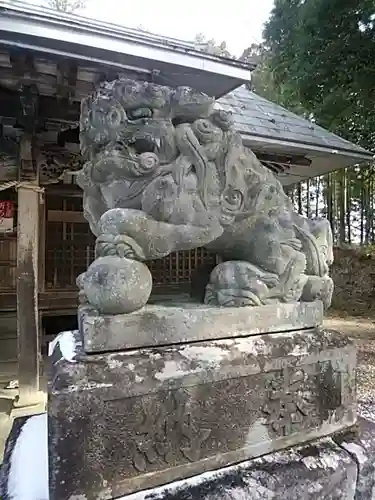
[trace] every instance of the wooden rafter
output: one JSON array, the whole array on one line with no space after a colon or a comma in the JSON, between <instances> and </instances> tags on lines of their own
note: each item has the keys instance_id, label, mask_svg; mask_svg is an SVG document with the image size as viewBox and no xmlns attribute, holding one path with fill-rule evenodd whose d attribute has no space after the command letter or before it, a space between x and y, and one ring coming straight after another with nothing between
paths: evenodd
<instances>
[{"instance_id":1,"label":"wooden rafter","mask_svg":"<svg viewBox=\"0 0 375 500\"><path fill-rule=\"evenodd\" d=\"M75 123L79 121L80 105L78 102L73 102L69 103L65 106L61 106L61 102L54 97L46 96L39 96L38 113L39 120L47 121L68 122ZM4 118L8 118L17 120L19 118L20 102L20 96L18 92L3 88L0 88L0 115Z\"/></svg>"},{"instance_id":2,"label":"wooden rafter","mask_svg":"<svg viewBox=\"0 0 375 500\"><path fill-rule=\"evenodd\" d=\"M56 94L57 98L68 102L72 102L75 97L75 91L77 83L77 70L78 68L76 63L69 61L59 61L56 68L57 72L56 79Z\"/></svg>"},{"instance_id":3,"label":"wooden rafter","mask_svg":"<svg viewBox=\"0 0 375 500\"><path fill-rule=\"evenodd\" d=\"M9 60L11 64L12 70L19 79L19 84L21 85L27 82L34 82L38 79L38 75L35 67L34 60L33 56L29 53L21 51L17 51L15 52L10 52Z\"/></svg>"}]
</instances>

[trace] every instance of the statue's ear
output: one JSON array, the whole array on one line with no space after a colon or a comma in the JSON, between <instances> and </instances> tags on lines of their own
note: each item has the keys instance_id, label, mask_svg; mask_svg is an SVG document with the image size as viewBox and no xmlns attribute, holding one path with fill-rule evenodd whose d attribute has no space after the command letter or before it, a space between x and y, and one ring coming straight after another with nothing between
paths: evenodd
<instances>
[{"instance_id":1,"label":"statue's ear","mask_svg":"<svg viewBox=\"0 0 375 500\"><path fill-rule=\"evenodd\" d=\"M236 187L237 189L242 188L243 188L244 181L244 177L241 171L241 166L239 163L235 162L228 166L227 179L227 184L228 184L232 187Z\"/></svg>"},{"instance_id":2,"label":"statue's ear","mask_svg":"<svg viewBox=\"0 0 375 500\"><path fill-rule=\"evenodd\" d=\"M241 162L241 156L243 155L244 149L241 137L236 133L227 133L226 136L227 145L226 164L226 172L233 165L237 164Z\"/></svg>"}]
</instances>

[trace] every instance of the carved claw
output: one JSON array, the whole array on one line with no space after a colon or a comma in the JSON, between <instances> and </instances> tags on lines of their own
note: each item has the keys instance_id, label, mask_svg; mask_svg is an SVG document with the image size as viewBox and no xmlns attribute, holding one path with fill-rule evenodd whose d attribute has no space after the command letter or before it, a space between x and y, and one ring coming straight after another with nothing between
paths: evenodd
<instances>
[{"instance_id":1,"label":"carved claw","mask_svg":"<svg viewBox=\"0 0 375 500\"><path fill-rule=\"evenodd\" d=\"M119 235L115 236L110 234L105 234L98 237L96 241L95 253L96 257L113 256L117 256L134 260L142 261L146 260L145 254L140 246L132 238L125 235Z\"/></svg>"},{"instance_id":2,"label":"carved claw","mask_svg":"<svg viewBox=\"0 0 375 500\"><path fill-rule=\"evenodd\" d=\"M222 307L235 307L254 306L258 306L263 305L262 300L254 293L248 290L236 289L229 289L215 290L212 285L208 285L206 289L206 293L204 301L206 305L218 305Z\"/></svg>"},{"instance_id":3,"label":"carved claw","mask_svg":"<svg viewBox=\"0 0 375 500\"><path fill-rule=\"evenodd\" d=\"M302 294L302 299L309 302L316 300L321 300L325 309L329 308L331 304L334 286L333 281L329 276L320 277L316 276L308 276Z\"/></svg>"}]
</instances>

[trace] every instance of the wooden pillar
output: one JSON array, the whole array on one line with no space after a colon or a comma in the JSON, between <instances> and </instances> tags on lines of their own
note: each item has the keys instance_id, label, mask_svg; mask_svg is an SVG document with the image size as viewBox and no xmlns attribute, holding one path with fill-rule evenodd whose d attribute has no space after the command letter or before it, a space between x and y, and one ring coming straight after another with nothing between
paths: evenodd
<instances>
[{"instance_id":1,"label":"wooden pillar","mask_svg":"<svg viewBox=\"0 0 375 500\"><path fill-rule=\"evenodd\" d=\"M19 394L18 406L28 406L40 402L40 343L38 302L39 254L39 234L41 193L35 148L35 132L37 101L37 93L33 89L27 88L21 99L25 131L20 141L19 164L18 207L17 247L17 325L18 347L18 372Z\"/></svg>"},{"instance_id":2,"label":"wooden pillar","mask_svg":"<svg viewBox=\"0 0 375 500\"><path fill-rule=\"evenodd\" d=\"M45 292L46 276L46 218L46 204L45 191L40 191L39 217L39 267L38 278L39 292Z\"/></svg>"},{"instance_id":3,"label":"wooden pillar","mask_svg":"<svg viewBox=\"0 0 375 500\"><path fill-rule=\"evenodd\" d=\"M17 249L17 320L19 404L25 406L36 403L39 398L40 352L39 316L38 307L38 260L39 238L39 214L40 194L33 185L29 185L25 183L18 188L18 226Z\"/></svg>"}]
</instances>

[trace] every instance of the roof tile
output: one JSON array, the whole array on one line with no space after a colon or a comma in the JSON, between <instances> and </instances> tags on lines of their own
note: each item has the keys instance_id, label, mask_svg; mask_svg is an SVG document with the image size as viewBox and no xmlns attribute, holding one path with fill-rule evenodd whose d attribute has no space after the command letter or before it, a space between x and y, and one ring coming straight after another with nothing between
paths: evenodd
<instances>
[{"instance_id":1,"label":"roof tile","mask_svg":"<svg viewBox=\"0 0 375 500\"><path fill-rule=\"evenodd\" d=\"M286 109L263 98L250 91L244 86L242 86L223 97L218 101L223 109L232 112L236 128L239 133L251 136L264 137L270 139L289 141L295 143L307 144L330 149L347 151L368 156L373 154L360 147L291 112Z\"/></svg>"}]
</instances>

